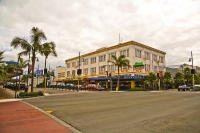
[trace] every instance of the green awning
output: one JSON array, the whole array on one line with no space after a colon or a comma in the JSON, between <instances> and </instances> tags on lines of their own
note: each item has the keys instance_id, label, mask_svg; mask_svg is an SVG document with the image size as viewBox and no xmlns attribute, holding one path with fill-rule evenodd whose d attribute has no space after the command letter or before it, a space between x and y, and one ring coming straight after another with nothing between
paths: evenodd
<instances>
[{"instance_id":1,"label":"green awning","mask_svg":"<svg viewBox=\"0 0 200 133\"><path fill-rule=\"evenodd\" d=\"M136 63L132 66L137 67L144 66L143 62L134 62Z\"/></svg>"}]
</instances>

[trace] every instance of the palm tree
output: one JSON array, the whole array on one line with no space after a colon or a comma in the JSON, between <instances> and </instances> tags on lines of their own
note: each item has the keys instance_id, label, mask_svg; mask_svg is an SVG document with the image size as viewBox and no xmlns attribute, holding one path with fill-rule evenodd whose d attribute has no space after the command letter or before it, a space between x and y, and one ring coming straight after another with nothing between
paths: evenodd
<instances>
[{"instance_id":1,"label":"palm tree","mask_svg":"<svg viewBox=\"0 0 200 133\"><path fill-rule=\"evenodd\" d=\"M166 89L168 89L169 85L173 83L173 81L172 74L169 72L165 72L163 78L163 80L166 85Z\"/></svg>"},{"instance_id":2,"label":"palm tree","mask_svg":"<svg viewBox=\"0 0 200 133\"><path fill-rule=\"evenodd\" d=\"M4 63L3 58L4 58L3 55L4 52L2 51L0 51L0 82L2 79L3 83L7 78L7 69L5 65L1 63Z\"/></svg>"},{"instance_id":3,"label":"palm tree","mask_svg":"<svg viewBox=\"0 0 200 133\"><path fill-rule=\"evenodd\" d=\"M23 58L22 59L20 54L18 54L18 63L17 67L20 69L26 68L28 65L29 64L29 60L25 60L25 62ZM19 82L18 90L20 90L20 81ZM20 75L19 74L19 79L20 79Z\"/></svg>"},{"instance_id":4,"label":"palm tree","mask_svg":"<svg viewBox=\"0 0 200 133\"><path fill-rule=\"evenodd\" d=\"M191 80L192 78L191 69L189 67L185 67L187 68L184 68L184 73L183 71L184 75L184 79L186 80L186 84L188 87L189 83L189 82L193 81Z\"/></svg>"},{"instance_id":5,"label":"palm tree","mask_svg":"<svg viewBox=\"0 0 200 133\"><path fill-rule=\"evenodd\" d=\"M0 51L0 64L3 63L4 63L3 58L4 58L3 55L4 52L2 51Z\"/></svg>"},{"instance_id":6,"label":"palm tree","mask_svg":"<svg viewBox=\"0 0 200 133\"><path fill-rule=\"evenodd\" d=\"M117 67L118 77L117 86L116 91L120 90L119 89L119 78L120 80L119 71L121 67L121 70L123 66L127 66L129 69L131 67L129 63L131 62L127 59L126 60L126 56L124 55L120 55L117 59L116 55L112 55L112 58L106 62L110 63L109 62L113 64Z\"/></svg>"},{"instance_id":7,"label":"palm tree","mask_svg":"<svg viewBox=\"0 0 200 133\"><path fill-rule=\"evenodd\" d=\"M182 84L183 86L184 82L184 78L182 73L180 72L176 72L174 78L174 82L176 86L177 87Z\"/></svg>"},{"instance_id":8,"label":"palm tree","mask_svg":"<svg viewBox=\"0 0 200 133\"><path fill-rule=\"evenodd\" d=\"M44 43L42 46L41 54L45 56L45 71L47 72L46 63L46 61L49 55L53 55L53 56L57 57L57 54L55 48L56 46L54 42L50 42L48 43ZM44 76L44 94L46 91L46 75L47 73L45 73Z\"/></svg>"},{"instance_id":9,"label":"palm tree","mask_svg":"<svg viewBox=\"0 0 200 133\"><path fill-rule=\"evenodd\" d=\"M150 89L153 89L154 82L155 83L159 82L158 81L158 79L155 73L151 72L150 72L148 76L147 74L147 79L145 81L146 84L150 85Z\"/></svg>"},{"instance_id":10,"label":"palm tree","mask_svg":"<svg viewBox=\"0 0 200 133\"><path fill-rule=\"evenodd\" d=\"M37 53L41 53L41 48L42 42L46 40L47 39L44 32L36 27L33 27L31 31L30 42L30 43L26 40L24 38L16 37L12 40L11 45L12 46L15 48L19 47L19 46L25 51L20 52L19 55L24 55L26 56L31 54L32 56L32 69L31 86L31 92L33 92L33 85L34 79L33 81L34 75L34 71L36 55Z\"/></svg>"}]
</instances>

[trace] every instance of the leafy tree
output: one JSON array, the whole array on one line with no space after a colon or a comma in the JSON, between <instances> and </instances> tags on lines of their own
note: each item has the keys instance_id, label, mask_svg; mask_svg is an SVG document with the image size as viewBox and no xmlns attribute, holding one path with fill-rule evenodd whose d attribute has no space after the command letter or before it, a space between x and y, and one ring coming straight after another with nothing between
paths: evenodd
<instances>
[{"instance_id":1,"label":"leafy tree","mask_svg":"<svg viewBox=\"0 0 200 133\"><path fill-rule=\"evenodd\" d=\"M176 87L180 86L178 85L183 85L185 81L184 80L183 74L180 72L176 72L174 78L174 82Z\"/></svg>"},{"instance_id":2,"label":"leafy tree","mask_svg":"<svg viewBox=\"0 0 200 133\"><path fill-rule=\"evenodd\" d=\"M152 72L150 72L148 76L147 74L147 77L145 81L146 84L149 85L150 85L150 89L153 89L154 82L155 83L159 82L158 81L156 74Z\"/></svg>"},{"instance_id":3,"label":"leafy tree","mask_svg":"<svg viewBox=\"0 0 200 133\"><path fill-rule=\"evenodd\" d=\"M3 64L1 63L4 63L3 58L4 58L3 55L4 52L0 51L0 81L1 81L5 82L7 79L7 67Z\"/></svg>"},{"instance_id":4,"label":"leafy tree","mask_svg":"<svg viewBox=\"0 0 200 133\"><path fill-rule=\"evenodd\" d=\"M184 78L186 82L186 85L189 85L189 82L193 81L192 80L192 76L191 71L189 67L186 67L184 70Z\"/></svg>"},{"instance_id":5,"label":"leafy tree","mask_svg":"<svg viewBox=\"0 0 200 133\"><path fill-rule=\"evenodd\" d=\"M165 72L163 78L163 80L166 85L166 89L168 89L169 85L173 83L173 81L172 74L169 72Z\"/></svg>"},{"instance_id":6,"label":"leafy tree","mask_svg":"<svg viewBox=\"0 0 200 133\"><path fill-rule=\"evenodd\" d=\"M4 58L3 55L4 52L2 51L0 51L0 64L3 63L4 63L3 58Z\"/></svg>"},{"instance_id":7,"label":"leafy tree","mask_svg":"<svg viewBox=\"0 0 200 133\"><path fill-rule=\"evenodd\" d=\"M122 69L123 66L127 66L128 68L132 67L128 64L131 62L127 59L126 59L125 55L120 55L118 58L114 55L113 54L111 59L106 62L110 63L109 62L113 64L117 67L118 78L116 91L120 90L119 89L119 81L120 77L119 74L119 70Z\"/></svg>"},{"instance_id":8,"label":"leafy tree","mask_svg":"<svg viewBox=\"0 0 200 133\"><path fill-rule=\"evenodd\" d=\"M26 68L28 66L29 62L29 60L25 60L19 56L21 55L19 53L18 58L18 63L17 67L20 69ZM20 85L18 86L18 90L20 90ZM19 74L19 79L21 79L20 76ZM19 83L20 84L20 80Z\"/></svg>"},{"instance_id":9,"label":"leafy tree","mask_svg":"<svg viewBox=\"0 0 200 133\"><path fill-rule=\"evenodd\" d=\"M45 69L47 69L46 66L46 61L49 55L53 55L53 56L57 57L57 54L55 48L56 46L54 42L48 42L50 43L45 43L42 45L41 54L45 56ZM45 80L44 84L44 88L46 88L46 74L44 74L44 82Z\"/></svg>"},{"instance_id":10,"label":"leafy tree","mask_svg":"<svg viewBox=\"0 0 200 133\"><path fill-rule=\"evenodd\" d=\"M0 65L0 81L1 81L5 82L7 79L7 67L3 64L4 65Z\"/></svg>"},{"instance_id":11,"label":"leafy tree","mask_svg":"<svg viewBox=\"0 0 200 133\"><path fill-rule=\"evenodd\" d=\"M41 48L42 50L42 43L47 39L44 32L36 27L33 27L31 31L30 42L30 43L25 39L24 38L16 37L12 40L11 45L12 46L15 48L19 47L19 46L25 51L20 52L19 55L24 55L26 56L31 54L32 58L31 57L32 61L32 69L31 86L31 92L33 92L33 85L34 79L33 81L34 75L34 71L36 56L37 53L41 53L42 52Z\"/></svg>"},{"instance_id":12,"label":"leafy tree","mask_svg":"<svg viewBox=\"0 0 200 133\"><path fill-rule=\"evenodd\" d=\"M27 67L29 63L29 60L25 60L19 56L18 59L18 68L22 69Z\"/></svg>"}]
</instances>

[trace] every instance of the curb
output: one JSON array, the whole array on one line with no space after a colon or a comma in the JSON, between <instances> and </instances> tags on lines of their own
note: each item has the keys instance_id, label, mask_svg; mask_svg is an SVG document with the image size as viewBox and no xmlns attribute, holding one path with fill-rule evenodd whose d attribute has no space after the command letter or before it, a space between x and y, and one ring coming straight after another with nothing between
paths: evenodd
<instances>
[{"instance_id":1,"label":"curb","mask_svg":"<svg viewBox=\"0 0 200 133\"><path fill-rule=\"evenodd\" d=\"M0 103L7 102L20 101L23 99L2 99L1 98Z\"/></svg>"}]
</instances>

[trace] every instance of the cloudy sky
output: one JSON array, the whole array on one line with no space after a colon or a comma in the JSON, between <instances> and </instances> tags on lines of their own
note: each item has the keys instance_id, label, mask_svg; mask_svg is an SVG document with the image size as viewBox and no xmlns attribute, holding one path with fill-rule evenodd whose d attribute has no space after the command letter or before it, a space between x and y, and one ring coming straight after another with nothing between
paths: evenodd
<instances>
[{"instance_id":1,"label":"cloudy sky","mask_svg":"<svg viewBox=\"0 0 200 133\"><path fill-rule=\"evenodd\" d=\"M60 65L65 67L65 60L73 57L78 56L79 51L84 54L94 51L99 48L115 45L119 43L119 32L123 42L125 42L133 40L166 52L166 62L167 66L178 65L185 63L189 63L188 60L191 56L191 51L193 52L194 64L200 66L200 0L117 0L0 0L0 50L4 51L5 60L17 60L17 55L22 49L14 49L9 45L13 38L17 36L25 38L29 38L32 27L37 27L45 32L48 40L46 41L54 41L56 44L56 50L58 53L58 58L50 56L47 61L47 65L54 69ZM39 63L41 68L44 68L44 57L38 56L40 61Z\"/></svg>"}]
</instances>

